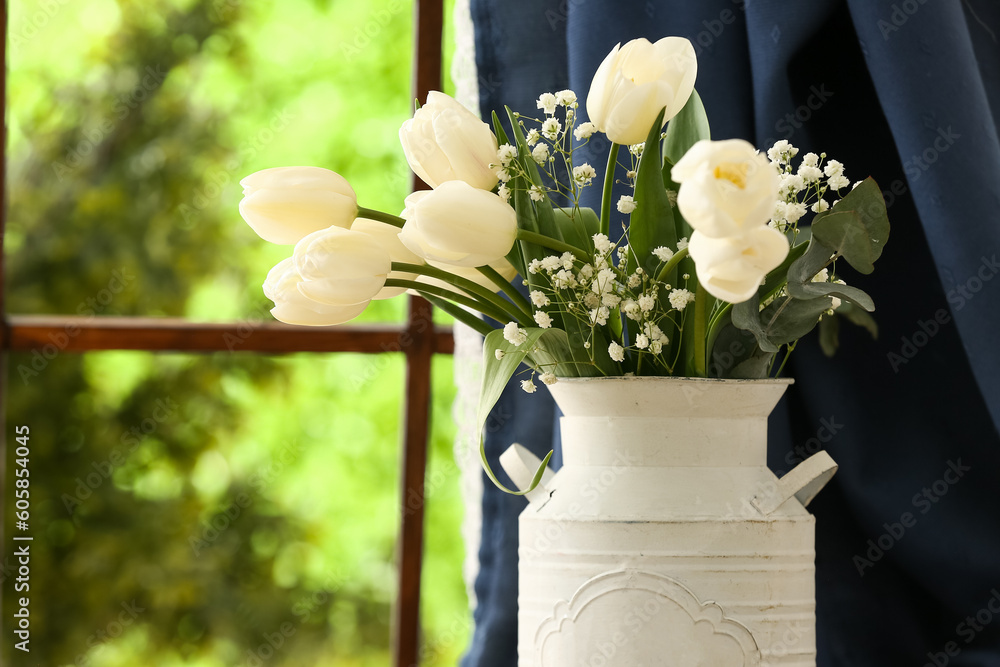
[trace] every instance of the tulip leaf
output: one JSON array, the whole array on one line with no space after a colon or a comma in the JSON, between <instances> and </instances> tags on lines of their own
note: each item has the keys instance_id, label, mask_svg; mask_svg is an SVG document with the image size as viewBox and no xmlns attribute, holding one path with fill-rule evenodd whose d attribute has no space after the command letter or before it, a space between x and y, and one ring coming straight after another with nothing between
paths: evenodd
<instances>
[{"instance_id":1,"label":"tulip leaf","mask_svg":"<svg viewBox=\"0 0 1000 667\"><path fill-rule=\"evenodd\" d=\"M664 185L667 191L669 200L675 203L681 186L672 180L671 175L673 164L669 159L665 157L663 162L662 171L662 177ZM673 212L676 238L690 238L693 231L690 225L684 218L679 209L675 206Z\"/></svg>"},{"instance_id":2,"label":"tulip leaf","mask_svg":"<svg viewBox=\"0 0 1000 667\"><path fill-rule=\"evenodd\" d=\"M484 343L484 367L483 380L477 412L478 431L480 435L480 453L483 467L492 482L500 489L513 495L523 495L533 490L539 483L552 453L544 458L528 489L516 490L509 489L500 482L492 470L487 459L482 434L494 406L521 363L526 361L529 355L535 356L534 348L544 348L553 356L561 353L568 345L565 333L557 329L527 328L526 333L526 340L519 345L515 346L504 338L502 330L497 329L486 335ZM499 359L497 353L498 349L502 353Z\"/></svg>"},{"instance_id":3,"label":"tulip leaf","mask_svg":"<svg viewBox=\"0 0 1000 667\"><path fill-rule=\"evenodd\" d=\"M869 295L856 287L826 282L812 282L813 278L824 268L831 264L836 255L834 250L818 239L813 228L813 235L804 254L792 263L788 271L788 279L787 290L789 295L797 299L811 299L823 296L835 296L853 303L870 312L874 310L874 303Z\"/></svg>"},{"instance_id":4,"label":"tulip leaf","mask_svg":"<svg viewBox=\"0 0 1000 667\"><path fill-rule=\"evenodd\" d=\"M492 121L494 128L494 132L498 142L498 145L503 145L509 143L506 133L496 112L492 111Z\"/></svg>"},{"instance_id":5,"label":"tulip leaf","mask_svg":"<svg viewBox=\"0 0 1000 667\"><path fill-rule=\"evenodd\" d=\"M599 231L600 221L596 213L593 209L583 207L575 209L571 208L556 207L553 212L556 225L560 228L562 241L579 248L590 248L592 236Z\"/></svg>"},{"instance_id":6,"label":"tulip leaf","mask_svg":"<svg viewBox=\"0 0 1000 667\"><path fill-rule=\"evenodd\" d=\"M675 250L677 241L673 217L674 212L662 179L662 158L659 138L663 112L660 113L649 132L637 169L634 193L636 208L630 215L628 238L630 249L627 272L632 273L638 265L654 276L660 261L651 251L662 245ZM668 283L676 285L676 271L665 277Z\"/></svg>"},{"instance_id":7,"label":"tulip leaf","mask_svg":"<svg viewBox=\"0 0 1000 667\"><path fill-rule=\"evenodd\" d=\"M709 123L705 109L701 99L696 90L692 90L691 96L685 105L669 123L666 132L666 136L663 142L664 147L663 151L665 156L672 164L676 164L690 148L699 140L706 140L711 138Z\"/></svg>"}]
</instances>

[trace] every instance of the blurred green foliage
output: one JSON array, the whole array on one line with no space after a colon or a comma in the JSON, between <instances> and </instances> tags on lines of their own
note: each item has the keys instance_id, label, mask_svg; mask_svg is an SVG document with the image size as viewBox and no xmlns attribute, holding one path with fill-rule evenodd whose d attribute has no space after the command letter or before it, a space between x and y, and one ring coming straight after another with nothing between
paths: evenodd
<instances>
[{"instance_id":1,"label":"blurred green foliage","mask_svg":"<svg viewBox=\"0 0 1000 667\"><path fill-rule=\"evenodd\" d=\"M10 620L14 610L10 539L4 547L4 665L352 665L388 665L394 572L403 363L401 355L188 355L127 352L63 353L57 336L51 347L10 355L7 370L7 503L13 486L13 427L23 424L31 428L31 654L12 650ZM293 164L323 165L348 176L364 205L391 211L400 208L410 180L395 133L410 111L411 3L393 0L359 3L334 0L89 0L85 3L10 2L9 213L6 242L7 312L158 316L243 320L250 328L268 314L259 286L268 268L291 251L261 242L238 217L239 178L261 168ZM425 665L454 665L468 636L467 603L461 577L460 502L451 447L451 358L438 358L434 366L434 405L424 591ZM389 322L404 316L404 300L374 303L363 319ZM14 532L12 512L6 512L5 535Z\"/></svg>"}]
</instances>

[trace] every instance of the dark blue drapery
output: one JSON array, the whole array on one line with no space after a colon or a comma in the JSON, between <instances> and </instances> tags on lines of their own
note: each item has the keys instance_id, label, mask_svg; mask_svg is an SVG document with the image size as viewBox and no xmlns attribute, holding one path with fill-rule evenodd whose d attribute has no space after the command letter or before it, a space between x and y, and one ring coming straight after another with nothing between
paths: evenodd
<instances>
[{"instance_id":1,"label":"dark blue drapery","mask_svg":"<svg viewBox=\"0 0 1000 667\"><path fill-rule=\"evenodd\" d=\"M800 343L789 365L796 383L771 420L769 464L779 475L822 446L841 464L839 474L811 507L817 517L819 666L943 665L970 666L1000 665L1000 573L1000 347L996 343L1000 317L1000 3L990 0L881 0L596 2L592 0L472 0L483 114L509 106L534 113L538 94L570 87L584 100L595 69L614 44L638 37L686 36L699 54L698 90L706 104L714 138L744 137L764 149L779 139L844 162L852 182L872 174L884 190L893 232L873 276L844 275L875 297L880 334L877 341L852 326L841 326L841 348L832 360L822 356L813 337ZM514 666L516 609L516 516L524 503L496 492L487 480L477 632L464 667ZM508 396L498 406L511 426L486 435L492 460L513 441L509 429L518 428L519 441L543 453L551 446L553 408L549 401ZM608 144L596 141L581 157L602 172ZM587 203L596 207L601 192L594 187Z\"/></svg>"}]
</instances>

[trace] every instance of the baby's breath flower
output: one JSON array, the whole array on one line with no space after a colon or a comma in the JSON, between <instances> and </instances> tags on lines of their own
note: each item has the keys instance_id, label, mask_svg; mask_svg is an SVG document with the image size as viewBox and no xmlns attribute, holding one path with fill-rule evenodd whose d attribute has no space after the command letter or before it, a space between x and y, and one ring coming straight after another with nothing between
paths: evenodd
<instances>
[{"instance_id":1,"label":"baby's breath flower","mask_svg":"<svg viewBox=\"0 0 1000 667\"><path fill-rule=\"evenodd\" d=\"M556 96L551 93L543 93L538 99L536 103L536 107L543 110L546 114L550 115L554 113L558 102Z\"/></svg>"},{"instance_id":2,"label":"baby's breath flower","mask_svg":"<svg viewBox=\"0 0 1000 667\"><path fill-rule=\"evenodd\" d=\"M511 176L509 172L505 169L500 169L495 172L497 177L500 182L505 183L509 182Z\"/></svg>"},{"instance_id":3,"label":"baby's breath flower","mask_svg":"<svg viewBox=\"0 0 1000 667\"><path fill-rule=\"evenodd\" d=\"M549 272L555 271L559 269L561 263L559 257L554 255L544 257L541 261L541 264L543 269Z\"/></svg>"},{"instance_id":4,"label":"baby's breath flower","mask_svg":"<svg viewBox=\"0 0 1000 667\"><path fill-rule=\"evenodd\" d=\"M523 391L530 394L536 392L537 388L532 379L531 379L521 381L521 387Z\"/></svg>"},{"instance_id":5,"label":"baby's breath flower","mask_svg":"<svg viewBox=\"0 0 1000 667\"><path fill-rule=\"evenodd\" d=\"M592 237L595 249L598 253L603 254L610 252L611 246L610 242L607 236L601 233L596 233Z\"/></svg>"},{"instance_id":6,"label":"baby's breath flower","mask_svg":"<svg viewBox=\"0 0 1000 667\"><path fill-rule=\"evenodd\" d=\"M584 264L580 269L579 273L581 282L590 279L594 274L594 267L589 264ZM596 239L595 242L596 245Z\"/></svg>"},{"instance_id":7,"label":"baby's breath flower","mask_svg":"<svg viewBox=\"0 0 1000 667\"><path fill-rule=\"evenodd\" d=\"M601 300L602 305L612 308L618 306L621 300L620 296L610 293L606 293L602 295Z\"/></svg>"},{"instance_id":8,"label":"baby's breath flower","mask_svg":"<svg viewBox=\"0 0 1000 667\"><path fill-rule=\"evenodd\" d=\"M844 170L844 165L840 162L836 160L829 160L824 167L824 174L828 177L832 177L842 175Z\"/></svg>"},{"instance_id":9,"label":"baby's breath flower","mask_svg":"<svg viewBox=\"0 0 1000 667\"><path fill-rule=\"evenodd\" d=\"M502 360L505 354L506 353L502 350L498 349L494 351L495 358L498 360Z\"/></svg>"},{"instance_id":10,"label":"baby's breath flower","mask_svg":"<svg viewBox=\"0 0 1000 667\"><path fill-rule=\"evenodd\" d=\"M828 178L828 186L834 190L838 191L850 185L850 181L842 174L837 174Z\"/></svg>"},{"instance_id":11,"label":"baby's breath flower","mask_svg":"<svg viewBox=\"0 0 1000 667\"><path fill-rule=\"evenodd\" d=\"M785 219L790 223L795 223L806 213L807 209L806 205L802 203L789 203L785 206L784 213Z\"/></svg>"},{"instance_id":12,"label":"baby's breath flower","mask_svg":"<svg viewBox=\"0 0 1000 667\"><path fill-rule=\"evenodd\" d=\"M811 210L818 213L828 210L830 206L828 202L822 198L812 205Z\"/></svg>"},{"instance_id":13,"label":"baby's breath flower","mask_svg":"<svg viewBox=\"0 0 1000 667\"><path fill-rule=\"evenodd\" d=\"M551 317L547 312L543 311L536 311L534 314L534 320L541 328L546 329L550 328L552 325L552 321Z\"/></svg>"},{"instance_id":14,"label":"baby's breath flower","mask_svg":"<svg viewBox=\"0 0 1000 667\"><path fill-rule=\"evenodd\" d=\"M626 195L622 195L617 204L617 210L623 214L630 214L638 207L634 200L633 196Z\"/></svg>"},{"instance_id":15,"label":"baby's breath flower","mask_svg":"<svg viewBox=\"0 0 1000 667\"><path fill-rule=\"evenodd\" d=\"M574 267L575 257L572 252L566 251L560 258L560 260L564 269L570 270Z\"/></svg>"},{"instance_id":16,"label":"baby's breath flower","mask_svg":"<svg viewBox=\"0 0 1000 667\"><path fill-rule=\"evenodd\" d=\"M654 296L648 293L647 293L640 296L638 300L638 304L640 308L643 312L647 312L651 311L654 307L656 301Z\"/></svg>"},{"instance_id":17,"label":"baby's breath flower","mask_svg":"<svg viewBox=\"0 0 1000 667\"><path fill-rule=\"evenodd\" d=\"M505 167L509 165L510 161L517 157L517 149L513 146L509 144L505 144L500 146L497 153L497 157L501 164Z\"/></svg>"},{"instance_id":18,"label":"baby's breath flower","mask_svg":"<svg viewBox=\"0 0 1000 667\"><path fill-rule=\"evenodd\" d=\"M613 361L621 362L624 361L624 349L621 345L616 342L611 342L608 349L609 354Z\"/></svg>"},{"instance_id":19,"label":"baby's breath flower","mask_svg":"<svg viewBox=\"0 0 1000 667\"><path fill-rule=\"evenodd\" d=\"M634 144L629 146L629 150L631 154L637 157L641 157L645 145L645 141L640 143Z\"/></svg>"},{"instance_id":20,"label":"baby's breath flower","mask_svg":"<svg viewBox=\"0 0 1000 667\"><path fill-rule=\"evenodd\" d=\"M501 184L498 189L498 197L499 195L504 202L509 202L510 196L510 191L506 184Z\"/></svg>"},{"instance_id":21,"label":"baby's breath flower","mask_svg":"<svg viewBox=\"0 0 1000 667\"><path fill-rule=\"evenodd\" d=\"M681 311L691 302L695 300L695 295L686 289L675 289L670 292L668 298L670 303L676 310Z\"/></svg>"},{"instance_id":22,"label":"baby's breath flower","mask_svg":"<svg viewBox=\"0 0 1000 667\"><path fill-rule=\"evenodd\" d=\"M596 172L592 166L587 163L581 165L573 168L573 177L576 182L582 185L588 185L596 176Z\"/></svg>"},{"instance_id":23,"label":"baby's breath flower","mask_svg":"<svg viewBox=\"0 0 1000 667\"><path fill-rule=\"evenodd\" d=\"M628 318L638 322L642 316L642 312L637 302L632 299L626 299L621 308Z\"/></svg>"},{"instance_id":24,"label":"baby's breath flower","mask_svg":"<svg viewBox=\"0 0 1000 667\"><path fill-rule=\"evenodd\" d=\"M596 293L592 292L588 292L583 295L582 299L583 305L589 309L596 309L600 304L600 297Z\"/></svg>"},{"instance_id":25,"label":"baby's breath flower","mask_svg":"<svg viewBox=\"0 0 1000 667\"><path fill-rule=\"evenodd\" d=\"M528 272L531 274L537 274L541 269L541 261L538 259L532 259L528 266Z\"/></svg>"},{"instance_id":26,"label":"baby's breath flower","mask_svg":"<svg viewBox=\"0 0 1000 667\"><path fill-rule=\"evenodd\" d=\"M549 156L549 149L546 144L538 143L532 151L532 157L535 162L540 165L544 165Z\"/></svg>"},{"instance_id":27,"label":"baby's breath flower","mask_svg":"<svg viewBox=\"0 0 1000 667\"><path fill-rule=\"evenodd\" d=\"M637 171L631 170L626 173L626 177L629 179L635 179L637 175Z\"/></svg>"},{"instance_id":28,"label":"baby's breath flower","mask_svg":"<svg viewBox=\"0 0 1000 667\"><path fill-rule=\"evenodd\" d=\"M688 237L682 237L678 242L677 246L678 250L682 250L688 247Z\"/></svg>"},{"instance_id":29,"label":"baby's breath flower","mask_svg":"<svg viewBox=\"0 0 1000 667\"><path fill-rule=\"evenodd\" d=\"M667 262L674 256L674 252L670 249L664 246L659 246L652 251L654 255L662 262Z\"/></svg>"},{"instance_id":30,"label":"baby's breath flower","mask_svg":"<svg viewBox=\"0 0 1000 667\"><path fill-rule=\"evenodd\" d=\"M545 372L539 376L541 381L546 385L551 385L557 383L557 378L555 374L551 372Z\"/></svg>"},{"instance_id":31,"label":"baby's breath flower","mask_svg":"<svg viewBox=\"0 0 1000 667\"><path fill-rule=\"evenodd\" d=\"M802 163L807 166L811 166L813 167L817 166L819 160L819 156L812 152L804 154Z\"/></svg>"},{"instance_id":32,"label":"baby's breath flower","mask_svg":"<svg viewBox=\"0 0 1000 667\"><path fill-rule=\"evenodd\" d=\"M536 201L541 201L545 198L545 194L541 188L537 185L533 185L529 191L529 196L531 200Z\"/></svg>"},{"instance_id":33,"label":"baby's breath flower","mask_svg":"<svg viewBox=\"0 0 1000 667\"><path fill-rule=\"evenodd\" d=\"M591 122L584 122L575 128L574 133L574 137L579 141L586 139L592 136L597 129L595 124Z\"/></svg>"},{"instance_id":34,"label":"baby's breath flower","mask_svg":"<svg viewBox=\"0 0 1000 667\"><path fill-rule=\"evenodd\" d=\"M801 164L796 174L802 177L805 183L810 183L818 181L823 176L822 172L819 168Z\"/></svg>"},{"instance_id":35,"label":"baby's breath flower","mask_svg":"<svg viewBox=\"0 0 1000 667\"><path fill-rule=\"evenodd\" d=\"M539 307L550 305L551 302L549 297L539 290L532 290L530 293L530 298L533 305Z\"/></svg>"},{"instance_id":36,"label":"baby's breath flower","mask_svg":"<svg viewBox=\"0 0 1000 667\"><path fill-rule=\"evenodd\" d=\"M557 118L548 118L542 123L541 130L542 136L551 141L553 141L557 139L562 128L561 124Z\"/></svg>"},{"instance_id":37,"label":"baby's breath flower","mask_svg":"<svg viewBox=\"0 0 1000 667\"><path fill-rule=\"evenodd\" d=\"M610 314L609 307L602 306L590 311L589 315L590 315L591 322L602 326L607 324L607 320Z\"/></svg>"},{"instance_id":38,"label":"baby's breath flower","mask_svg":"<svg viewBox=\"0 0 1000 667\"><path fill-rule=\"evenodd\" d=\"M574 91L567 89L554 93L558 104L562 106L571 106L577 101L577 97Z\"/></svg>"},{"instance_id":39,"label":"baby's breath flower","mask_svg":"<svg viewBox=\"0 0 1000 667\"><path fill-rule=\"evenodd\" d=\"M627 281L627 285L630 289L634 289L641 285L642 279L640 275L633 273L628 277Z\"/></svg>"},{"instance_id":40,"label":"baby's breath flower","mask_svg":"<svg viewBox=\"0 0 1000 667\"><path fill-rule=\"evenodd\" d=\"M659 354L662 350L662 344L658 341L654 341L650 343L650 351L654 354Z\"/></svg>"},{"instance_id":41,"label":"baby's breath flower","mask_svg":"<svg viewBox=\"0 0 1000 667\"><path fill-rule=\"evenodd\" d=\"M529 147L533 146L539 142L541 138L540 132L536 129L532 128L526 136L526 142Z\"/></svg>"},{"instance_id":42,"label":"baby's breath flower","mask_svg":"<svg viewBox=\"0 0 1000 667\"><path fill-rule=\"evenodd\" d=\"M779 177L779 183L780 195L786 198L799 192L805 188L805 180L803 176L798 174L784 174Z\"/></svg>"},{"instance_id":43,"label":"baby's breath flower","mask_svg":"<svg viewBox=\"0 0 1000 667\"><path fill-rule=\"evenodd\" d=\"M526 329L520 328L516 322L511 321L504 326L503 333L504 338L514 346L519 346L527 340L527 334Z\"/></svg>"},{"instance_id":44,"label":"baby's breath flower","mask_svg":"<svg viewBox=\"0 0 1000 667\"><path fill-rule=\"evenodd\" d=\"M639 349L646 349L650 344L649 338L644 334L639 334L635 339L635 346Z\"/></svg>"}]
</instances>

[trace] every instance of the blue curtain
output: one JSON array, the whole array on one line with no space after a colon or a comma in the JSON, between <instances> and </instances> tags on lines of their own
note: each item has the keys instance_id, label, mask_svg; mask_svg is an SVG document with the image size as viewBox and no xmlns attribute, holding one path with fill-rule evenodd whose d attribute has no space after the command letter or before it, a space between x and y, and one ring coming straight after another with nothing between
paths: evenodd
<instances>
[{"instance_id":1,"label":"blue curtain","mask_svg":"<svg viewBox=\"0 0 1000 667\"><path fill-rule=\"evenodd\" d=\"M884 191L893 231L873 276L843 275L875 297L879 340L848 324L841 327L841 347L832 360L821 354L814 336L799 343L786 372L797 380L770 422L769 466L779 475L822 447L841 465L838 475L810 507L817 517L818 665L825 666L943 665L968 666L1000 665L1000 349L996 343L1000 317L1000 3L990 0L881 0L596 2L592 0L472 0L483 114L508 106L533 113L537 94L571 87L583 101L600 61L616 43L639 37L686 36L700 56L697 88L707 107L714 138L742 137L765 149L779 139L844 162L851 181L873 175ZM516 514L524 504L495 492L487 480L477 630L464 667L516 665ZM507 397L498 407L525 424L552 424L551 402ZM531 427L518 441L547 452L554 429ZM602 171L608 145L595 142L581 157ZM513 441L503 431L487 434L487 446L494 457ZM596 207L601 193L592 187L587 204Z\"/></svg>"}]
</instances>

